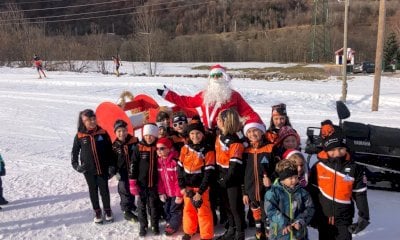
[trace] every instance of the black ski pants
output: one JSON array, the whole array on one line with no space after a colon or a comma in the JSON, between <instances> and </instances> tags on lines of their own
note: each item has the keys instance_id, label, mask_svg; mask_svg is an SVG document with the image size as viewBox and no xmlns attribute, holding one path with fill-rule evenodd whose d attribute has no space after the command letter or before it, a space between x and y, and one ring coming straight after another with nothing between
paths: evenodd
<instances>
[{"instance_id":1,"label":"black ski pants","mask_svg":"<svg viewBox=\"0 0 400 240\"><path fill-rule=\"evenodd\" d=\"M139 195L138 206L138 218L140 223L140 227L148 227L147 212L147 206L151 207L150 208L151 226L154 227L158 227L159 225L159 197L157 189L157 187L141 187Z\"/></svg>"},{"instance_id":2,"label":"black ski pants","mask_svg":"<svg viewBox=\"0 0 400 240\"><path fill-rule=\"evenodd\" d=\"M348 230L348 225L331 225L327 223L323 223L319 222L318 228L319 236L319 240L350 240L352 239L352 235Z\"/></svg>"},{"instance_id":3,"label":"black ski pants","mask_svg":"<svg viewBox=\"0 0 400 240\"><path fill-rule=\"evenodd\" d=\"M245 226L245 218L244 207L242 197L242 191L240 186L234 186L226 188L222 191L220 197L221 195L222 205L223 203L226 210L229 226L231 229L232 227L236 228L236 232L244 232Z\"/></svg>"},{"instance_id":4,"label":"black ski pants","mask_svg":"<svg viewBox=\"0 0 400 240\"><path fill-rule=\"evenodd\" d=\"M108 185L108 176L106 175L93 175L89 173L85 173L84 175L89 188L89 194L93 209L100 209L99 198L98 193L99 195L99 190L102 200L104 210L105 209L110 209L110 195Z\"/></svg>"},{"instance_id":5,"label":"black ski pants","mask_svg":"<svg viewBox=\"0 0 400 240\"><path fill-rule=\"evenodd\" d=\"M129 180L127 170L126 172L126 168L125 171L121 171L119 172L120 176L120 179L118 183L118 191L120 198L120 206L122 211L128 211L135 210L135 204L134 206L135 198L130 192L129 185Z\"/></svg>"}]
</instances>

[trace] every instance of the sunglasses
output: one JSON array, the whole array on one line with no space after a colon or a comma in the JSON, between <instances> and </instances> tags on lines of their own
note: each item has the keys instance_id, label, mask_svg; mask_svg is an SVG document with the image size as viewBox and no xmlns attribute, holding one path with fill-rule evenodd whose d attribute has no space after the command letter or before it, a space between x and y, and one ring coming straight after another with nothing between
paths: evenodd
<instances>
[{"instance_id":1,"label":"sunglasses","mask_svg":"<svg viewBox=\"0 0 400 240\"><path fill-rule=\"evenodd\" d=\"M156 150L159 151L157 150L162 151L163 151L167 148L165 147L157 147Z\"/></svg>"},{"instance_id":2,"label":"sunglasses","mask_svg":"<svg viewBox=\"0 0 400 240\"><path fill-rule=\"evenodd\" d=\"M215 78L219 78L223 76L223 73L219 72L217 73L213 73L209 75L210 77Z\"/></svg>"},{"instance_id":3,"label":"sunglasses","mask_svg":"<svg viewBox=\"0 0 400 240\"><path fill-rule=\"evenodd\" d=\"M184 121L180 121L175 123L174 122L173 127L175 127L182 126L185 122Z\"/></svg>"}]
</instances>

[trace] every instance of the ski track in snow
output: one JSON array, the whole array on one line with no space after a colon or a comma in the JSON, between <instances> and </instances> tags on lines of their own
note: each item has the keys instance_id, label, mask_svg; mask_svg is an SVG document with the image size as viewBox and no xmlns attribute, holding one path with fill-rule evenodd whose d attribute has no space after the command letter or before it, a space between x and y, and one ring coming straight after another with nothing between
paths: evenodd
<instances>
[{"instance_id":1,"label":"ski track in snow","mask_svg":"<svg viewBox=\"0 0 400 240\"><path fill-rule=\"evenodd\" d=\"M92 223L93 216L86 184L82 175L74 171L70 165L70 154L75 133L78 113L85 108L95 108L102 101L116 101L122 90L129 90L135 95L143 93L151 96L162 105L171 105L156 94L155 88L162 88L164 84L171 89L183 95L193 95L206 86L207 80L203 78L155 77L134 77L127 75L117 78L94 73L48 72L49 79L35 79L37 73L32 69L20 69L0 68L0 133L2 137L0 144L1 153L6 162L7 174L3 179L4 195L11 203L0 210L0 239L138 239L138 224L129 223L124 220L119 206L119 197L117 193L117 183L115 179L110 180L111 202L115 218L115 223L98 226ZM262 117L267 126L269 122L271 105L286 102L291 122L301 135L304 145L306 138L305 134L307 126L318 126L322 120L329 118L338 123L334 102L341 97L341 82L333 78L325 81L266 81L243 79L233 79L232 85ZM400 83L398 78L383 77L381 85L380 112L370 112L372 93L373 75L359 75L350 78L347 102L352 115L349 120L384 126L400 127ZM354 239L396 239L400 233L395 216L400 215L400 193L373 190L368 192L372 222L368 229ZM194 71L189 68L195 65L212 65L209 63L198 63L194 64L166 64L159 67L160 71L168 73L175 71L191 73L204 73L208 71ZM145 239L180 239L180 235L168 238L164 236L154 237L150 232ZM250 64L227 63L228 67L246 66ZM310 228L310 239L316 239L316 231ZM247 232L246 239L253 239L253 230ZM139 73L141 65L135 64L136 69ZM266 64L253 64L264 68ZM218 226L217 233L222 233L222 229ZM199 239L197 234L193 239Z\"/></svg>"}]
</instances>

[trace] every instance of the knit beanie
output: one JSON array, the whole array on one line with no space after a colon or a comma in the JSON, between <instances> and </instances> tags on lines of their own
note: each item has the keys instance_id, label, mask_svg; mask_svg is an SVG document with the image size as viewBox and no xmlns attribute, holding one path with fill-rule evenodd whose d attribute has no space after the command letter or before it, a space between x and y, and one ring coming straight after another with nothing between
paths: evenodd
<instances>
[{"instance_id":1,"label":"knit beanie","mask_svg":"<svg viewBox=\"0 0 400 240\"><path fill-rule=\"evenodd\" d=\"M189 124L187 128L187 133L189 134L191 131L196 130L197 130L203 133L204 135L205 133L205 129L202 123L198 122L194 122L194 123Z\"/></svg>"},{"instance_id":2,"label":"knit beanie","mask_svg":"<svg viewBox=\"0 0 400 240\"><path fill-rule=\"evenodd\" d=\"M280 128L278 135L278 138L276 142L277 145L281 144L284 140L286 138L290 136L294 136L296 138L298 146L299 144L300 146L300 137L296 131L292 127L288 126L282 126L284 127Z\"/></svg>"},{"instance_id":3,"label":"knit beanie","mask_svg":"<svg viewBox=\"0 0 400 240\"><path fill-rule=\"evenodd\" d=\"M293 168L289 167L291 168L286 168L284 169L280 172L278 172L278 176L281 181L285 179L293 176L297 176L298 174L297 168Z\"/></svg>"},{"instance_id":4,"label":"knit beanie","mask_svg":"<svg viewBox=\"0 0 400 240\"><path fill-rule=\"evenodd\" d=\"M159 129L158 128L156 124L152 123L148 123L143 126L142 134L143 136L147 135L151 135L157 138L158 136Z\"/></svg>"},{"instance_id":5,"label":"knit beanie","mask_svg":"<svg viewBox=\"0 0 400 240\"><path fill-rule=\"evenodd\" d=\"M272 116L279 116L279 115L283 116L287 116L286 108L286 104L282 103L275 105L272 106Z\"/></svg>"},{"instance_id":6,"label":"knit beanie","mask_svg":"<svg viewBox=\"0 0 400 240\"><path fill-rule=\"evenodd\" d=\"M118 128L127 128L127 123L124 121L120 119L116 121L114 125L114 132L116 132Z\"/></svg>"},{"instance_id":7,"label":"knit beanie","mask_svg":"<svg viewBox=\"0 0 400 240\"><path fill-rule=\"evenodd\" d=\"M321 123L321 132L322 144L323 148L325 151L329 151L335 148L340 147L346 147L346 140L340 128L336 126L334 126L330 120L326 120L322 122Z\"/></svg>"},{"instance_id":8,"label":"knit beanie","mask_svg":"<svg viewBox=\"0 0 400 240\"><path fill-rule=\"evenodd\" d=\"M159 139L158 138L157 144L161 144L165 146L169 149L171 149L173 145L172 141L169 138L163 137Z\"/></svg>"}]
</instances>

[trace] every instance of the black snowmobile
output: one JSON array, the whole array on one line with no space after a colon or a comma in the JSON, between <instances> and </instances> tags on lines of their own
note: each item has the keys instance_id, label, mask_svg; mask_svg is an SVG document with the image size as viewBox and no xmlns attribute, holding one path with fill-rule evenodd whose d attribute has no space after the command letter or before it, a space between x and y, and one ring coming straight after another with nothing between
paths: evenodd
<instances>
[{"instance_id":1,"label":"black snowmobile","mask_svg":"<svg viewBox=\"0 0 400 240\"><path fill-rule=\"evenodd\" d=\"M345 121L341 121L350 117L350 113L346 105L341 101L337 101L336 104L339 121L339 126L341 127L346 138L346 143L350 152L357 163L366 167L366 174L370 185L374 185L379 182L385 181L390 182L392 190L400 190L400 129L377 126L355 122ZM317 153L322 150L320 131L320 127L307 127L307 141L305 151L308 155L308 163L312 155Z\"/></svg>"}]
</instances>

